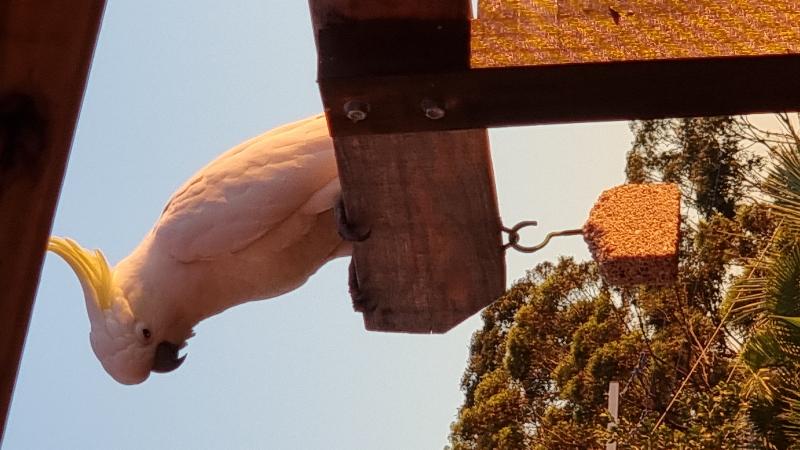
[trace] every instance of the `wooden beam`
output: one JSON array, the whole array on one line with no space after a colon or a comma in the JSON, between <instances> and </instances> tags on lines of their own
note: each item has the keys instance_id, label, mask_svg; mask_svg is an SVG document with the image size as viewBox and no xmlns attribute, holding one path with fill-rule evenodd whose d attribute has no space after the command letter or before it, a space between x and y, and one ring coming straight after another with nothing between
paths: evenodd
<instances>
[{"instance_id":1,"label":"wooden beam","mask_svg":"<svg viewBox=\"0 0 800 450\"><path fill-rule=\"evenodd\" d=\"M324 98L325 79L368 75L372 76L423 73L436 73L468 70L470 63L470 2L462 0L411 0L378 2L367 0L309 0L318 52L318 74Z\"/></svg>"},{"instance_id":2,"label":"wooden beam","mask_svg":"<svg viewBox=\"0 0 800 450\"><path fill-rule=\"evenodd\" d=\"M469 130L456 132L416 133L373 136L354 136L335 139L340 174L349 221L371 229L370 237L364 242L356 243L353 256L366 303L355 306L364 314L366 328L370 330L424 333L444 333L502 295L505 287L505 266L501 238L501 226L497 204L486 130Z\"/></svg>"},{"instance_id":3,"label":"wooden beam","mask_svg":"<svg viewBox=\"0 0 800 450\"><path fill-rule=\"evenodd\" d=\"M46 244L80 105L104 5L104 0L59 1L55 0L12 1L0 5L0 217L0 304L0 439L1 443L29 320Z\"/></svg>"},{"instance_id":4,"label":"wooden beam","mask_svg":"<svg viewBox=\"0 0 800 450\"><path fill-rule=\"evenodd\" d=\"M358 21L338 23L319 34L320 61L320 87L334 136L362 134L465 129L555 123L757 113L800 109L800 25L800 11L795 0L754 0L677 2L662 0L626 0L613 6L598 0L527 1L511 0L480 0L481 17L471 22L468 39L453 18L425 21L414 15L393 16L392 28L381 28L378 16L360 16ZM403 42L407 49L396 61L412 60L409 70L385 69L393 52L361 51L362 43L394 41ZM370 107L370 118L355 123L347 119L344 104L354 99ZM430 121L420 109L420 102L429 97L443 106L445 117ZM409 30L427 25L437 27L440 33L399 33L401 19ZM459 54L469 48L469 63L460 65L445 55ZM415 54L442 55L428 59L430 66L423 69ZM414 2L394 2L418 7ZM350 56L336 60L338 53Z\"/></svg>"},{"instance_id":5,"label":"wooden beam","mask_svg":"<svg viewBox=\"0 0 800 450\"><path fill-rule=\"evenodd\" d=\"M726 115L800 110L800 54L723 58L637 61L478 69L453 73L329 79L324 82L323 99L333 135L342 136L361 134L448 130L558 123ZM346 117L342 105L354 98L370 106L370 115L365 121L353 122ZM439 120L428 120L419 105L423 98L438 99L446 114Z\"/></svg>"},{"instance_id":6,"label":"wooden beam","mask_svg":"<svg viewBox=\"0 0 800 450\"><path fill-rule=\"evenodd\" d=\"M318 43L318 75L324 89L324 80L368 74L373 76L426 73L442 73L467 70L469 66L469 22L465 20L420 20L378 19L333 25L320 29Z\"/></svg>"},{"instance_id":7,"label":"wooden beam","mask_svg":"<svg viewBox=\"0 0 800 450\"><path fill-rule=\"evenodd\" d=\"M372 230L368 240L355 244L353 258L364 301L353 305L363 314L367 330L424 333L447 331L497 298L505 288L505 268L499 216L485 128L465 131L432 133L403 133L361 137L358 133L334 139L347 216L354 225ZM377 2L371 1L315 0L309 1L318 46L320 90L327 106L330 80L379 75L450 73L469 69L469 4L467 0ZM354 109L367 123L379 110L353 96L337 106L337 112L326 110L330 122L340 111L343 116ZM431 103L428 114L436 116L436 99L428 99ZM417 103L414 110L424 115L423 103Z\"/></svg>"}]
</instances>

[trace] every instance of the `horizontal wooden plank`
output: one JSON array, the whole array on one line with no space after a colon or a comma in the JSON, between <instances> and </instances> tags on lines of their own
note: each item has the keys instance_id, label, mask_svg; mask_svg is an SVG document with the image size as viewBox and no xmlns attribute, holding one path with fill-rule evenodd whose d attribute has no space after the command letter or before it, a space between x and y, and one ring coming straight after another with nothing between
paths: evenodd
<instances>
[{"instance_id":1,"label":"horizontal wooden plank","mask_svg":"<svg viewBox=\"0 0 800 450\"><path fill-rule=\"evenodd\" d=\"M378 26L386 14L363 15L349 22L338 21L320 35L320 87L334 136L363 134L465 129L554 123L756 113L800 109L800 94L794 81L800 77L800 8L795 0L754 0L677 2L670 0L624 0L611 4L597 0L481 0L478 19L471 22L470 43L457 43L464 38L460 27L442 28L440 36L432 33L421 6L412 1L390 2L403 13L394 15L391 29ZM356 123L348 119L343 105L354 100L370 108L367 118ZM432 121L421 106L423 100L434 101L444 109L445 116ZM437 55L451 55L470 48L470 67ZM370 46L369 42L405 42L393 46Z\"/></svg>"},{"instance_id":2,"label":"horizontal wooden plank","mask_svg":"<svg viewBox=\"0 0 800 450\"><path fill-rule=\"evenodd\" d=\"M341 137L334 140L348 219L354 224L371 230L370 238L363 242L355 243L353 256L366 305L362 305L366 328L370 330L422 333L447 331L493 301L503 292L505 284L505 266L501 238L501 224L497 207L487 133L483 129L466 131Z\"/></svg>"},{"instance_id":3,"label":"horizontal wooden plank","mask_svg":"<svg viewBox=\"0 0 800 450\"><path fill-rule=\"evenodd\" d=\"M378 133L448 130L558 123L756 113L792 110L800 110L800 90L796 87L800 74L800 54L747 57L662 60L478 69L455 73L327 79L320 81L323 100L333 135L339 136ZM370 106L366 119L354 122L348 119L343 109L345 103L354 99ZM445 116L437 120L428 119L420 105L425 98L433 99L442 106Z\"/></svg>"},{"instance_id":4,"label":"horizontal wooden plank","mask_svg":"<svg viewBox=\"0 0 800 450\"><path fill-rule=\"evenodd\" d=\"M75 126L104 5L104 0L84 0L72 1L41 0L5 2L0 8L0 142L0 239L0 366L0 440L1 442L36 288L57 198Z\"/></svg>"},{"instance_id":5,"label":"horizontal wooden plank","mask_svg":"<svg viewBox=\"0 0 800 450\"><path fill-rule=\"evenodd\" d=\"M472 68L588 63L658 59L735 57L800 53L800 6L797 0L698 0L686 1L664 0L619 0L612 2L597 0L479 0L479 19L473 22L472 43Z\"/></svg>"}]
</instances>

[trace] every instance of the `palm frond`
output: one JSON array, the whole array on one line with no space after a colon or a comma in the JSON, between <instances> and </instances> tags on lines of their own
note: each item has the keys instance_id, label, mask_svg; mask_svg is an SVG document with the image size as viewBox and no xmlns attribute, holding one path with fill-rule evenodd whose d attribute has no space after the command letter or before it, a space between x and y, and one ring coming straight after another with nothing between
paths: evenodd
<instances>
[{"instance_id":1,"label":"palm frond","mask_svg":"<svg viewBox=\"0 0 800 450\"><path fill-rule=\"evenodd\" d=\"M786 316L774 315L772 317L783 320L795 326L796 327L800 327L800 316L790 317Z\"/></svg>"},{"instance_id":2,"label":"palm frond","mask_svg":"<svg viewBox=\"0 0 800 450\"><path fill-rule=\"evenodd\" d=\"M786 254L774 260L770 267L770 275L767 287L766 300L769 304L768 308L772 315L781 316L791 316L800 315L800 248L795 247Z\"/></svg>"},{"instance_id":3,"label":"palm frond","mask_svg":"<svg viewBox=\"0 0 800 450\"><path fill-rule=\"evenodd\" d=\"M774 200L773 208L777 214L785 219L788 228L800 231L800 146L787 143L778 143L769 147L775 162L769 170L764 183L764 189Z\"/></svg>"}]
</instances>

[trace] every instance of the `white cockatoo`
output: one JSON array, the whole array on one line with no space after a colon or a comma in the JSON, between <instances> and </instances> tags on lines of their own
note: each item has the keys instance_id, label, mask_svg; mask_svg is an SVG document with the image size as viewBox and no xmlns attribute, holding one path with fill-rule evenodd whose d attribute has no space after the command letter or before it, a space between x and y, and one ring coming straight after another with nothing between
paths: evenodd
<instances>
[{"instance_id":1,"label":"white cockatoo","mask_svg":"<svg viewBox=\"0 0 800 450\"><path fill-rule=\"evenodd\" d=\"M200 321L241 303L278 296L299 287L328 260L351 254L351 240L364 239L367 233L357 233L347 226L342 207L339 180L333 147L324 116L320 115L277 128L232 148L195 174L173 195L156 224L133 252L112 268L99 250L88 251L69 239L52 237L47 248L62 257L75 272L82 286L91 327L90 338L92 349L107 372L121 384L142 383L151 373L175 370L185 359L177 354L193 334L193 327Z\"/></svg>"}]
</instances>

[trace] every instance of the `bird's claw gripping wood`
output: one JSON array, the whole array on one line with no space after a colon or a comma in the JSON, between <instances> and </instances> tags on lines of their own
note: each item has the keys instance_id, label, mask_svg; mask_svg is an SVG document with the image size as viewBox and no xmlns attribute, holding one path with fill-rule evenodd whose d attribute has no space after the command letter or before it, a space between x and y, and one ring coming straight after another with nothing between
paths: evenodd
<instances>
[{"instance_id":1,"label":"bird's claw gripping wood","mask_svg":"<svg viewBox=\"0 0 800 450\"><path fill-rule=\"evenodd\" d=\"M339 234L344 240L352 242L360 242L365 240L370 236L371 230L369 229L364 230L354 226L348 222L347 215L342 198L340 197L336 204L334 211Z\"/></svg>"},{"instance_id":2,"label":"bird's claw gripping wood","mask_svg":"<svg viewBox=\"0 0 800 450\"><path fill-rule=\"evenodd\" d=\"M353 303L353 307L356 312L369 312L375 309L377 306L374 301L363 293L360 288L355 262L354 260L351 260L348 271L348 278L349 292Z\"/></svg>"},{"instance_id":3,"label":"bird's claw gripping wood","mask_svg":"<svg viewBox=\"0 0 800 450\"><path fill-rule=\"evenodd\" d=\"M358 229L348 222L343 200L340 196L334 208L334 212L339 234L344 240L352 242L360 242L366 240L369 236L371 231L369 228L365 231ZM355 260L351 259L348 271L348 281L349 291L353 304L354 310L358 312L368 312L374 310L377 305L361 290L356 269Z\"/></svg>"}]
</instances>

